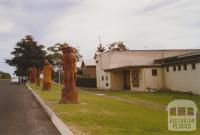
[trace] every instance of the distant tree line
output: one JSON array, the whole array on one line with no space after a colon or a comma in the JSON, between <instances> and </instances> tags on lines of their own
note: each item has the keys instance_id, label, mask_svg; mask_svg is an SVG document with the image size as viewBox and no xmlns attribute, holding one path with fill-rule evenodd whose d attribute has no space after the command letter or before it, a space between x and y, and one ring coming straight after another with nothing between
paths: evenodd
<instances>
[{"instance_id":1,"label":"distant tree line","mask_svg":"<svg viewBox=\"0 0 200 135\"><path fill-rule=\"evenodd\" d=\"M126 46L122 41L117 41L119 42L114 42L109 44L105 46L104 46L100 43L98 47L97 48L95 55L96 58L96 54L97 55L104 52L109 51L122 51L129 50Z\"/></svg>"},{"instance_id":2,"label":"distant tree line","mask_svg":"<svg viewBox=\"0 0 200 135\"><path fill-rule=\"evenodd\" d=\"M64 43L62 44L58 43L49 48L45 49L45 46L40 44L36 41L34 39L31 35L26 35L26 36L16 43L16 47L14 49L11 53L11 54L13 57L9 59L6 59L5 62L9 65L15 67L15 74L21 78L27 78L29 74L30 71L29 70L30 68L35 67L37 70L37 78L39 81L41 70L42 70L45 59L47 59L52 65L54 70L61 70L62 68L62 54L60 48L63 44L67 44L68 43ZM82 56L80 55L79 50L80 49L74 48L75 52L77 56L77 60L80 60Z\"/></svg>"},{"instance_id":3,"label":"distant tree line","mask_svg":"<svg viewBox=\"0 0 200 135\"><path fill-rule=\"evenodd\" d=\"M0 79L10 79L11 77L12 76L8 73L7 73L0 71Z\"/></svg>"},{"instance_id":4,"label":"distant tree line","mask_svg":"<svg viewBox=\"0 0 200 135\"><path fill-rule=\"evenodd\" d=\"M128 49L122 41L117 41L119 42L114 42L107 45L106 44L107 48L104 46L102 46L101 42L97 48L96 52L101 53L101 52L110 51L121 51L128 50Z\"/></svg>"},{"instance_id":5,"label":"distant tree line","mask_svg":"<svg viewBox=\"0 0 200 135\"><path fill-rule=\"evenodd\" d=\"M46 49L44 45L38 43L31 35L26 35L26 36L16 43L16 45L13 51L11 52L12 58L8 59L5 60L6 63L11 66L15 67L15 74L19 77L23 79L24 78L28 78L30 72L29 68L30 69L33 67L37 69L37 80L40 80L40 74L42 70L44 62L46 59L50 62L53 67L54 72L52 73L54 78L58 79L58 73L62 73L63 69L62 60L62 52L60 48L62 45L66 45L68 43L58 43ZM119 51L128 50L124 43L120 41L107 45L107 48L101 44L98 45L95 55L97 55L100 53L107 51ZM74 48L77 60L77 61L81 61L82 55L78 52L80 51L78 47Z\"/></svg>"}]
</instances>

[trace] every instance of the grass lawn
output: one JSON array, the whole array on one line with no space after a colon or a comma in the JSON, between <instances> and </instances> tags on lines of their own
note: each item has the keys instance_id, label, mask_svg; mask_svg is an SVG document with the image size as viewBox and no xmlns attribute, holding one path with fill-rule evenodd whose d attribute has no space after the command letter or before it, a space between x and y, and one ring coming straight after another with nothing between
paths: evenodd
<instances>
[{"instance_id":1,"label":"grass lawn","mask_svg":"<svg viewBox=\"0 0 200 135\"><path fill-rule=\"evenodd\" d=\"M42 91L41 88L31 84L29 84L35 91L52 109L57 115L60 118L69 126L76 135L80 135L84 134L91 135L200 135L200 128L193 132L171 132L167 130L167 114L165 109L157 107L156 105L165 106L169 102L175 99L180 98L190 98L187 94L180 93L158 92L149 94L147 93L140 93L121 91L118 92L114 91L98 91L94 89L79 88L79 96L80 104L58 104L59 100L60 100L61 86L54 84L51 91ZM192 96L191 99L195 101L199 107L200 103L200 96ZM102 96L97 96L98 93L106 94ZM156 106L149 106L148 103L154 104ZM197 127L200 122L200 118L197 121Z\"/></svg>"},{"instance_id":2,"label":"grass lawn","mask_svg":"<svg viewBox=\"0 0 200 135\"><path fill-rule=\"evenodd\" d=\"M122 97L127 99L142 100L153 103L161 104L166 106L168 103L176 99L188 99L194 101L197 105L198 108L200 108L200 96L194 95L189 95L188 93L174 92L154 92L150 93L144 92L136 92L120 90L121 91L105 91L101 90L101 91L97 89L85 88L81 88L81 89L89 92L100 93L105 94L111 96Z\"/></svg>"}]
</instances>

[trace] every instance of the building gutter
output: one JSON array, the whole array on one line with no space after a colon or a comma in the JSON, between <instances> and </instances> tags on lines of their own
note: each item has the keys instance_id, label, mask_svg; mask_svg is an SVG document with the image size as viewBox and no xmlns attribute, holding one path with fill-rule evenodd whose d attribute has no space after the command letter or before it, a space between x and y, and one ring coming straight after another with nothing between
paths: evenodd
<instances>
[{"instance_id":1,"label":"building gutter","mask_svg":"<svg viewBox=\"0 0 200 135\"><path fill-rule=\"evenodd\" d=\"M106 69L103 70L107 72L109 71L112 71L121 70L133 68L159 68L163 66L160 64L155 64L153 65L140 65L128 66L118 67Z\"/></svg>"}]
</instances>

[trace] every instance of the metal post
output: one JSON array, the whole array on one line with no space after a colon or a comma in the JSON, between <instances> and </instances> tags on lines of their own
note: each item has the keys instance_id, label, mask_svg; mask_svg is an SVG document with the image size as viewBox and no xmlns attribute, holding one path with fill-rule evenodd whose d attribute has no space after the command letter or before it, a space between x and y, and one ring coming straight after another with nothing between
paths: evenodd
<instances>
[{"instance_id":1,"label":"metal post","mask_svg":"<svg viewBox=\"0 0 200 135\"><path fill-rule=\"evenodd\" d=\"M60 71L61 73L60 69L61 70L59 65L58 77L58 82L60 86L61 82L61 74Z\"/></svg>"},{"instance_id":2,"label":"metal post","mask_svg":"<svg viewBox=\"0 0 200 135\"><path fill-rule=\"evenodd\" d=\"M162 66L162 77L163 89L165 89L165 73L163 72L165 72L164 59L164 50L162 50L162 61L161 66L162 64L161 68Z\"/></svg>"}]
</instances>

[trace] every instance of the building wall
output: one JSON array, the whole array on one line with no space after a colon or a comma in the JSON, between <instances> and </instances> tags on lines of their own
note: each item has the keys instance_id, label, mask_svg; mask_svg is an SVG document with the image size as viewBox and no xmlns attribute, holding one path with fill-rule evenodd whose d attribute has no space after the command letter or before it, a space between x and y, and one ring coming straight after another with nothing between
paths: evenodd
<instances>
[{"instance_id":1,"label":"building wall","mask_svg":"<svg viewBox=\"0 0 200 135\"><path fill-rule=\"evenodd\" d=\"M194 51L195 50L173 50L171 51L116 51L103 53L97 56L96 59L96 70L97 88L102 89L108 89L119 90L123 89L123 72L121 71L115 71L105 72L105 70L120 67L134 65L144 65L153 64L153 61L156 59L162 58L162 54L165 57L174 56L187 53ZM130 71L130 84L131 84L130 89L134 91L148 91L148 87L152 88L153 89L160 89L164 86L168 87L170 89L182 91L188 91L186 90L191 89L195 92L193 93L198 93L198 88L200 88L200 82L197 80L200 80L199 76L200 68L199 71L192 71L191 74L186 73L181 74L177 72L178 73L164 73L164 82L163 79L163 75L162 70L161 68L157 68L158 74L157 76L152 76L152 69L155 69L153 68L141 68L140 71L139 77L140 87L138 88L132 86L132 76ZM194 80L188 80L187 83L184 79L186 75L187 76L189 75L189 78L194 78ZM104 80L102 80L102 76L104 76ZM108 78L108 80L106 80L106 75ZM196 67L199 68L199 65ZM189 66L188 69L189 71ZM131 71L132 69L129 70ZM197 75L198 72L198 77ZM180 79L179 81L177 80ZM162 83L165 82L164 84Z\"/></svg>"},{"instance_id":2,"label":"building wall","mask_svg":"<svg viewBox=\"0 0 200 135\"><path fill-rule=\"evenodd\" d=\"M111 85L110 74L109 72L105 72L104 69L108 64L109 66L110 60L110 54L106 54L102 55L99 55L96 59L96 71L97 87L99 89L111 89ZM106 86L106 83L109 83L109 86ZM108 79L107 81L106 79L106 75ZM102 77L104 77L104 80L102 80Z\"/></svg>"},{"instance_id":3,"label":"building wall","mask_svg":"<svg viewBox=\"0 0 200 135\"><path fill-rule=\"evenodd\" d=\"M139 71L139 87L133 87L132 82L132 70L134 70L135 69L130 69L130 90L135 91L148 91L148 88L155 89L160 89L163 87L162 82L163 84L162 77L162 69L158 68L140 68ZM101 77L97 82L97 88L102 89L123 90L124 88L124 77L123 70L119 70L117 71L105 72L101 72ZM152 69L157 69L157 76L152 76ZM102 75L103 77L104 75L104 80L102 80ZM106 81L106 76L108 77ZM99 78L100 78L100 77L96 77ZM107 83L108 85L105 84Z\"/></svg>"},{"instance_id":4,"label":"building wall","mask_svg":"<svg viewBox=\"0 0 200 135\"><path fill-rule=\"evenodd\" d=\"M140 68L139 71L139 87L134 87L132 84L132 70L133 70L132 68L130 74L131 86L131 90L134 91L148 91L148 88L153 89L161 89L163 87L162 83L163 85L162 74L162 69L160 68ZM157 76L152 76L152 69L157 69Z\"/></svg>"},{"instance_id":5,"label":"building wall","mask_svg":"<svg viewBox=\"0 0 200 135\"><path fill-rule=\"evenodd\" d=\"M114 90L122 90L124 85L124 83L123 78L124 80L123 72L121 71L113 71L115 72L111 72L111 89Z\"/></svg>"},{"instance_id":6,"label":"building wall","mask_svg":"<svg viewBox=\"0 0 200 135\"><path fill-rule=\"evenodd\" d=\"M166 88L177 91L185 92L189 92L190 91L195 94L200 95L200 63L196 64L196 69L192 71L191 64L187 64L187 70L184 71L183 69L183 65L182 64L181 69L183 70L179 71L176 69L176 71L173 71L173 67L171 66L169 67L169 71L168 73L165 69L165 82Z\"/></svg>"},{"instance_id":7,"label":"building wall","mask_svg":"<svg viewBox=\"0 0 200 135\"><path fill-rule=\"evenodd\" d=\"M97 80L97 88L100 89L106 90L111 89L111 79L110 72L102 72L99 74L101 75L96 78Z\"/></svg>"},{"instance_id":8,"label":"building wall","mask_svg":"<svg viewBox=\"0 0 200 135\"><path fill-rule=\"evenodd\" d=\"M163 57L167 57L179 55L187 53L192 52L191 50L163 50L165 51L159 50L137 50L135 51L112 51L103 53L97 56L97 59L99 59L101 63L101 66L103 70L108 69L121 67L125 66L136 65L150 65L154 64L154 60L156 59L160 59Z\"/></svg>"},{"instance_id":9,"label":"building wall","mask_svg":"<svg viewBox=\"0 0 200 135\"><path fill-rule=\"evenodd\" d=\"M96 66L85 66L82 68L83 74L84 76L92 78L96 78Z\"/></svg>"}]
</instances>

